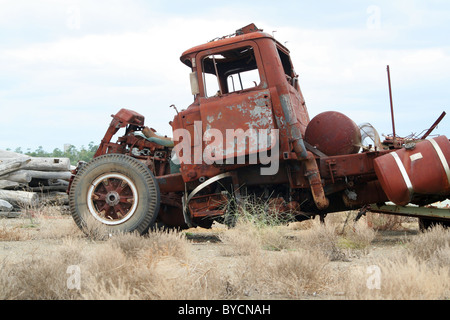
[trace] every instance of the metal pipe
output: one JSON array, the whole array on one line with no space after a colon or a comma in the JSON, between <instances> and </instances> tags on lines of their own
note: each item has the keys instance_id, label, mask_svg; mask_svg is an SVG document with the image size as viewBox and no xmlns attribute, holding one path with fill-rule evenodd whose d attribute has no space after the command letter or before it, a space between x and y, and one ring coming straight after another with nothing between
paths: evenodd
<instances>
[{"instance_id":1,"label":"metal pipe","mask_svg":"<svg viewBox=\"0 0 450 320\"><path fill-rule=\"evenodd\" d=\"M389 87L390 102L391 112L392 125L393 133L393 143L395 147L396 145L396 136L395 127L394 114L393 105L392 92L390 74L390 69L388 64L387 66L388 83Z\"/></svg>"},{"instance_id":2,"label":"metal pipe","mask_svg":"<svg viewBox=\"0 0 450 320\"><path fill-rule=\"evenodd\" d=\"M219 88L220 94L221 95L223 94L220 82L219 75L218 71L217 66L216 60L214 55L212 55L213 61L214 66L216 75Z\"/></svg>"},{"instance_id":3,"label":"metal pipe","mask_svg":"<svg viewBox=\"0 0 450 320\"><path fill-rule=\"evenodd\" d=\"M309 182L311 191L314 201L316 205L319 210L323 210L327 209L329 205L329 201L326 197L324 191L320 174L314 155L309 151L307 152L308 156L304 162L306 171L305 174Z\"/></svg>"},{"instance_id":4,"label":"metal pipe","mask_svg":"<svg viewBox=\"0 0 450 320\"><path fill-rule=\"evenodd\" d=\"M445 116L446 114L445 110L441 115L436 121L430 128L421 138L421 140L422 140L426 139L437 126Z\"/></svg>"}]
</instances>

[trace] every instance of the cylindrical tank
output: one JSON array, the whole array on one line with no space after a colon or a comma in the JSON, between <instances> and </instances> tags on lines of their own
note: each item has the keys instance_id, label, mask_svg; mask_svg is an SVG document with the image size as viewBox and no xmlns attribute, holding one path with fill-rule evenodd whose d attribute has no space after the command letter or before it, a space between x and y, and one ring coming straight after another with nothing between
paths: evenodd
<instances>
[{"instance_id":1,"label":"cylindrical tank","mask_svg":"<svg viewBox=\"0 0 450 320\"><path fill-rule=\"evenodd\" d=\"M416 144L410 144L402 149L382 156L374 160L374 169L384 191L390 200L396 204L403 206L410 203L415 194L422 195L450 195L450 171L449 167L450 159L450 142L444 135L436 138L423 141Z\"/></svg>"},{"instance_id":2,"label":"cylindrical tank","mask_svg":"<svg viewBox=\"0 0 450 320\"><path fill-rule=\"evenodd\" d=\"M351 154L359 152L361 145L361 135L360 130L356 123L345 115L341 113L333 111L328 111L315 116L308 125L305 132L305 141L319 150L328 156L333 156Z\"/></svg>"}]
</instances>

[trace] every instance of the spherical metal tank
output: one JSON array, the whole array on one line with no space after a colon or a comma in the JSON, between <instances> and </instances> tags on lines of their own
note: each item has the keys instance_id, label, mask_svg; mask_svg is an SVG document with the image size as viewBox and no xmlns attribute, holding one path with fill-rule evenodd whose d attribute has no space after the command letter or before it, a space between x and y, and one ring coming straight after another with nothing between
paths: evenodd
<instances>
[{"instance_id":1,"label":"spherical metal tank","mask_svg":"<svg viewBox=\"0 0 450 320\"><path fill-rule=\"evenodd\" d=\"M450 195L450 142L444 135L430 140L423 141L408 147L382 156L374 160L374 166L375 172L385 193L391 201L398 205L403 206L411 202L416 195L437 195L446 196Z\"/></svg>"},{"instance_id":2,"label":"spherical metal tank","mask_svg":"<svg viewBox=\"0 0 450 320\"><path fill-rule=\"evenodd\" d=\"M328 111L315 116L308 125L305 132L305 141L328 156L334 156L358 153L361 146L361 133L359 128L353 120L341 113L333 111Z\"/></svg>"}]
</instances>

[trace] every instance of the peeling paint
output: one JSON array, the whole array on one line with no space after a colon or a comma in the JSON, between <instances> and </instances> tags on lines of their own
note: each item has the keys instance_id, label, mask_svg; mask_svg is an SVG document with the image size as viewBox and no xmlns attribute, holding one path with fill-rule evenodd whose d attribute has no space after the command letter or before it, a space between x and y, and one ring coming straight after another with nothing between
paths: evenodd
<instances>
[{"instance_id":1,"label":"peeling paint","mask_svg":"<svg viewBox=\"0 0 450 320\"><path fill-rule=\"evenodd\" d=\"M288 94L286 95L280 95L279 99L283 110L286 121L289 125L291 125L297 122L297 118L294 111L292 107L290 96Z\"/></svg>"}]
</instances>

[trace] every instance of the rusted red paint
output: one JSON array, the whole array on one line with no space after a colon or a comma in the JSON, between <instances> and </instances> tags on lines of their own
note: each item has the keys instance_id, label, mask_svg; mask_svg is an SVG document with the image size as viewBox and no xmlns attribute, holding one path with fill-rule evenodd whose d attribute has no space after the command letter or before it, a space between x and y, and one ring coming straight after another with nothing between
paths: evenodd
<instances>
[{"instance_id":1,"label":"rusted red paint","mask_svg":"<svg viewBox=\"0 0 450 320\"><path fill-rule=\"evenodd\" d=\"M450 163L450 141L444 136L435 138L417 143L412 143L407 147L376 159L374 161L375 170L382 186L391 201L398 205L405 205L420 199L424 196L431 196L435 195L446 196L450 196L450 173L448 164Z\"/></svg>"},{"instance_id":2,"label":"rusted red paint","mask_svg":"<svg viewBox=\"0 0 450 320\"><path fill-rule=\"evenodd\" d=\"M208 127L220 130L225 138L227 129L276 129L280 130L280 155L295 151L299 158L306 158L306 150L303 144L303 138L309 118L304 99L298 84L297 75L293 69L284 70L283 64L290 64L289 51L270 35L260 31L252 32L247 30L258 30L255 26L241 29L242 35L222 39L199 46L186 51L182 54L181 61L188 65L197 76L197 80L199 84L199 94L195 96L195 101L185 110L176 115L172 123L173 131L183 128L191 132L193 136L205 133ZM225 52L231 53L242 48L252 48L253 55L259 74L259 82L255 87L237 92L230 92L230 88L226 84L226 73L219 75L222 93L217 96L207 97L207 90L202 76L205 57ZM217 175L220 171L215 167L205 164L195 164L182 164L182 171L183 179L187 182L195 180L201 177L211 177ZM202 121L202 132L195 131L194 121ZM246 155L252 153L247 150L238 150L235 156ZM233 157L233 152L226 148L224 158ZM200 139L203 149L208 145ZM194 156L194 150L190 153Z\"/></svg>"},{"instance_id":3,"label":"rusted red paint","mask_svg":"<svg viewBox=\"0 0 450 320\"><path fill-rule=\"evenodd\" d=\"M270 35L250 24L235 33L187 50L181 56L180 60L190 68L194 101L186 108L177 113L171 123L175 147L162 146L137 134L144 129L144 115L122 108L113 118L95 156L111 153L125 154L138 159L147 165L158 181L161 194L161 204L158 221L166 226L183 227L194 225L208 226L214 218L224 216L229 199L235 199L237 203L247 194L270 198L268 206L272 212L292 213L302 219L318 214L322 216L327 213L352 209L389 200L399 204L405 204L414 201L427 204L434 200L441 200L450 194L450 174L446 169L450 160L450 144L445 136L433 139L441 150L442 156L437 155L435 146L429 141L418 142L413 149L404 149L407 142L405 138L386 139L376 151L360 151L361 135L358 126L348 117L337 112L326 112L310 120L304 97L299 85L299 79L292 65L289 50ZM238 143L235 137L217 146L213 132L227 138L227 130L257 131L261 139L267 139L276 131L278 139L275 144L257 145ZM263 163L259 157L256 163L251 163L252 156L263 151L276 157L279 164L271 175L261 175ZM181 146L188 146L181 152L179 172L172 172L171 153ZM399 158L412 182L413 196L404 180L395 157ZM257 80L248 83L236 73L249 74ZM113 142L112 138L120 128L125 128L125 134ZM180 131L189 133L189 141L179 137ZM240 157L246 161L241 163L236 160ZM211 75L215 81L206 80ZM246 136L249 142L254 136Z\"/></svg>"},{"instance_id":4,"label":"rusted red paint","mask_svg":"<svg viewBox=\"0 0 450 320\"><path fill-rule=\"evenodd\" d=\"M226 196L222 194L216 194L214 195L210 195L195 197L191 200L188 206L192 213L193 218L204 218L211 215L213 211L215 216L223 215L225 212L227 206L228 200Z\"/></svg>"},{"instance_id":5,"label":"rusted red paint","mask_svg":"<svg viewBox=\"0 0 450 320\"><path fill-rule=\"evenodd\" d=\"M362 206L369 204L381 203L385 202L389 200L383 189L380 184L378 180L374 180L367 183L362 183L357 185L350 191L344 193L343 196L344 203L347 207L352 208L359 208Z\"/></svg>"},{"instance_id":6,"label":"rusted red paint","mask_svg":"<svg viewBox=\"0 0 450 320\"><path fill-rule=\"evenodd\" d=\"M136 199L131 185L119 175L112 175L99 179L98 184L94 185L92 189L91 204L100 217L112 221L120 220L126 218L132 209Z\"/></svg>"},{"instance_id":7,"label":"rusted red paint","mask_svg":"<svg viewBox=\"0 0 450 320\"><path fill-rule=\"evenodd\" d=\"M333 111L327 111L329 112L324 112L314 117L309 124L306 130L305 136L305 140L310 144L328 156L333 156L353 154L358 153L361 147L361 133L359 128L353 120L341 113Z\"/></svg>"}]
</instances>

